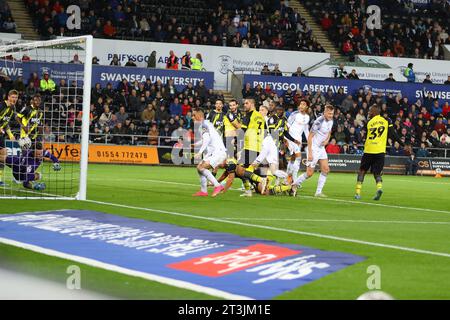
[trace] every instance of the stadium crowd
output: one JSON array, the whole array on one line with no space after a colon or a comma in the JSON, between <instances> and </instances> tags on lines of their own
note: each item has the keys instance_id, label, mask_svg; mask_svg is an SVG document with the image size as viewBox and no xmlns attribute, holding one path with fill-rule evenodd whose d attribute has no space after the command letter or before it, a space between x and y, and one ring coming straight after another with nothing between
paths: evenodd
<instances>
[{"instance_id":1,"label":"stadium crowd","mask_svg":"<svg viewBox=\"0 0 450 320\"><path fill-rule=\"evenodd\" d=\"M81 9L81 30L67 30L66 22L69 16L66 12L67 6L73 3L66 0L28 0L27 5L35 26L43 39L48 39L63 35L65 36L87 34L91 34L95 37L117 39L130 39L150 41L239 47L266 48L321 52L325 51L313 36L312 31L307 22L284 1L257 0L235 1L212 1L200 0L190 1L186 6L186 1L176 0L168 2L160 0L141 1L137 0L128 1L110 0L92 1L86 0L78 1Z\"/></svg>"},{"instance_id":2,"label":"stadium crowd","mask_svg":"<svg viewBox=\"0 0 450 320\"><path fill-rule=\"evenodd\" d=\"M339 49L341 53L351 59L360 54L391 57L403 57L433 59L444 59L444 51L443 44L450 44L449 33L450 3L445 0L419 1L401 0L394 1L390 0L381 0L374 2L363 0L337 0L317 1L309 0L304 3L323 28L327 31L330 38ZM372 30L367 27L368 15L366 11L369 4L377 4L381 9L381 28Z\"/></svg>"},{"instance_id":3,"label":"stadium crowd","mask_svg":"<svg viewBox=\"0 0 450 320\"><path fill-rule=\"evenodd\" d=\"M326 92L303 92L299 90L295 92L289 89L279 96L269 87L263 88L259 86L253 89L250 84L246 84L242 91L243 98L252 97L256 98L257 105L280 105L284 107L287 117L293 112L301 99L306 99L310 105L311 122L321 113L324 105L328 102L337 107L333 131L333 139L327 149L329 153L360 153L365 139L368 108L373 104L379 105L382 111L382 115L391 119L401 139L403 146L390 142L388 153L395 155L410 155L413 151L422 156L428 155L435 156L443 155L438 148L450 148L450 107L448 101L443 105L429 94L425 98L411 101L399 94L385 96L362 90L346 95L341 87L336 93L330 90ZM103 88L98 82L91 91L91 141L124 144L174 145L177 141L178 133L185 129L192 135L193 124L192 110L197 107L201 107L207 111L213 111L216 99L224 99L222 95L207 89L203 82L188 85L179 91L171 80L164 84L160 81L153 83L149 80L144 83L135 82L130 84L125 78L117 87L110 84ZM25 80L21 77L14 81L0 77L0 95L4 97L8 90L14 88L21 93L22 103L37 91L49 95L55 92L63 92L62 98L55 96L45 105L46 119L58 119L58 124L47 123L44 132L50 140L57 139L69 141L73 135L67 133L68 129L78 130L81 119L81 93L75 82L67 83L63 80L52 88L43 87L42 80L48 79L46 75L41 80L36 73ZM52 134L52 130L65 132L65 136ZM222 111L227 113L227 104ZM167 137L159 140L160 136Z\"/></svg>"},{"instance_id":4,"label":"stadium crowd","mask_svg":"<svg viewBox=\"0 0 450 320\"><path fill-rule=\"evenodd\" d=\"M7 4L6 0L0 0L0 32L13 33L17 32L16 31L16 24L12 16L11 11L8 4Z\"/></svg>"}]
</instances>

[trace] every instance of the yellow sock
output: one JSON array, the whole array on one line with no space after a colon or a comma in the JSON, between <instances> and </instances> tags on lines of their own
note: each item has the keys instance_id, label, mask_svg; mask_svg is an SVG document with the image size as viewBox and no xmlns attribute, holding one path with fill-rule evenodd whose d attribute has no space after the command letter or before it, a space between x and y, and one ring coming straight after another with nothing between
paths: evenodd
<instances>
[{"instance_id":1,"label":"yellow sock","mask_svg":"<svg viewBox=\"0 0 450 320\"><path fill-rule=\"evenodd\" d=\"M258 183L260 183L262 179L261 177L253 173L252 173L250 177L251 181Z\"/></svg>"},{"instance_id":2,"label":"yellow sock","mask_svg":"<svg viewBox=\"0 0 450 320\"><path fill-rule=\"evenodd\" d=\"M3 181L3 169L0 169L0 182Z\"/></svg>"},{"instance_id":3,"label":"yellow sock","mask_svg":"<svg viewBox=\"0 0 450 320\"><path fill-rule=\"evenodd\" d=\"M244 184L245 191L246 190L250 190L251 186L250 182L247 180L245 180L243 184Z\"/></svg>"},{"instance_id":4,"label":"yellow sock","mask_svg":"<svg viewBox=\"0 0 450 320\"><path fill-rule=\"evenodd\" d=\"M376 185L377 189L378 190L382 189L382 182L378 182Z\"/></svg>"},{"instance_id":5,"label":"yellow sock","mask_svg":"<svg viewBox=\"0 0 450 320\"><path fill-rule=\"evenodd\" d=\"M287 185L280 185L278 186L273 186L269 187L269 191L270 189L273 193L274 194L279 194L284 192L287 191L291 190L291 186Z\"/></svg>"},{"instance_id":6,"label":"yellow sock","mask_svg":"<svg viewBox=\"0 0 450 320\"><path fill-rule=\"evenodd\" d=\"M356 187L356 194L359 195L361 194L362 184L363 183L357 182Z\"/></svg>"},{"instance_id":7,"label":"yellow sock","mask_svg":"<svg viewBox=\"0 0 450 320\"><path fill-rule=\"evenodd\" d=\"M255 169L254 168L251 164L247 169L246 167L246 171L250 172L254 172Z\"/></svg>"}]
</instances>

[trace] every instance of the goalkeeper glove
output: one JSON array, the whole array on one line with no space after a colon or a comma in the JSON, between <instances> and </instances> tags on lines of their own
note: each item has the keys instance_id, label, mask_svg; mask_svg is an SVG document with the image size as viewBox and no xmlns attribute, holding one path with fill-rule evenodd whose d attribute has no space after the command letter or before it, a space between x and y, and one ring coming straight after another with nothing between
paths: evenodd
<instances>
[{"instance_id":1,"label":"goalkeeper glove","mask_svg":"<svg viewBox=\"0 0 450 320\"><path fill-rule=\"evenodd\" d=\"M18 145L19 143L20 148L25 149L29 149L31 147L32 143L30 138L28 137L23 137L25 138L20 138L18 141Z\"/></svg>"},{"instance_id":2,"label":"goalkeeper glove","mask_svg":"<svg viewBox=\"0 0 450 320\"><path fill-rule=\"evenodd\" d=\"M54 163L53 166L53 170L56 171L60 171L61 169L60 163Z\"/></svg>"}]
</instances>

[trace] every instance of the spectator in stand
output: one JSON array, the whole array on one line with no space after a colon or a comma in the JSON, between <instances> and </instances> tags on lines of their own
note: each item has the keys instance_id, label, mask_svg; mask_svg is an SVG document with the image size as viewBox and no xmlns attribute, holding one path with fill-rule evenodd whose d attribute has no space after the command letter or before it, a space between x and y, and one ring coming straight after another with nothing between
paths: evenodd
<instances>
[{"instance_id":1,"label":"spectator in stand","mask_svg":"<svg viewBox=\"0 0 450 320\"><path fill-rule=\"evenodd\" d=\"M354 52L352 43L351 43L350 39L347 39L344 43L342 49L343 54L351 58L354 56Z\"/></svg>"},{"instance_id":2,"label":"spectator in stand","mask_svg":"<svg viewBox=\"0 0 450 320\"><path fill-rule=\"evenodd\" d=\"M434 83L432 82L429 74L427 74L425 80L424 78L423 83L426 83L430 84Z\"/></svg>"},{"instance_id":3,"label":"spectator in stand","mask_svg":"<svg viewBox=\"0 0 450 320\"><path fill-rule=\"evenodd\" d=\"M151 145L156 146L158 145L158 141L159 131L156 124L153 124L147 135L148 135L148 144Z\"/></svg>"},{"instance_id":4,"label":"spectator in stand","mask_svg":"<svg viewBox=\"0 0 450 320\"><path fill-rule=\"evenodd\" d=\"M262 70L261 71L261 75L271 75L271 72L267 65L264 65Z\"/></svg>"},{"instance_id":5,"label":"spectator in stand","mask_svg":"<svg viewBox=\"0 0 450 320\"><path fill-rule=\"evenodd\" d=\"M426 148L426 147L425 143L421 143L419 148L416 154L417 157L420 158L430 157L430 153Z\"/></svg>"},{"instance_id":6,"label":"spectator in stand","mask_svg":"<svg viewBox=\"0 0 450 320\"><path fill-rule=\"evenodd\" d=\"M279 70L279 66L280 65L276 64L272 72L271 71L271 75L276 76L282 76L282 72Z\"/></svg>"},{"instance_id":7,"label":"spectator in stand","mask_svg":"<svg viewBox=\"0 0 450 320\"><path fill-rule=\"evenodd\" d=\"M246 84L243 90L242 89L242 93L243 99L250 97L253 97L254 95L254 91L251 87L251 85L250 83L246 83Z\"/></svg>"},{"instance_id":8,"label":"spectator in stand","mask_svg":"<svg viewBox=\"0 0 450 320\"><path fill-rule=\"evenodd\" d=\"M443 116L447 118L450 114L450 106L448 101L446 101L443 107L442 114Z\"/></svg>"},{"instance_id":9,"label":"spectator in stand","mask_svg":"<svg viewBox=\"0 0 450 320\"><path fill-rule=\"evenodd\" d=\"M385 81L389 81L394 82L396 81L394 78L392 73L389 73L388 78L385 79Z\"/></svg>"},{"instance_id":10,"label":"spectator in stand","mask_svg":"<svg viewBox=\"0 0 450 320\"><path fill-rule=\"evenodd\" d=\"M182 107L180 103L179 104L179 99L176 97L175 97L173 102L171 103L169 109L171 117L172 116L178 115L178 116L182 115Z\"/></svg>"},{"instance_id":11,"label":"spectator in stand","mask_svg":"<svg viewBox=\"0 0 450 320\"><path fill-rule=\"evenodd\" d=\"M191 70L191 66L192 64L191 59L191 55L190 51L186 51L185 55L181 58L181 69L184 70Z\"/></svg>"},{"instance_id":12,"label":"spectator in stand","mask_svg":"<svg viewBox=\"0 0 450 320\"><path fill-rule=\"evenodd\" d=\"M325 13L321 21L321 25L323 29L327 31L331 26L332 25L332 21L329 17L329 14L327 13Z\"/></svg>"},{"instance_id":13,"label":"spectator in stand","mask_svg":"<svg viewBox=\"0 0 450 320\"><path fill-rule=\"evenodd\" d=\"M346 78L347 74L347 73L344 69L344 64L342 63L340 63L338 67L334 71L334 77L337 78Z\"/></svg>"},{"instance_id":14,"label":"spectator in stand","mask_svg":"<svg viewBox=\"0 0 450 320\"><path fill-rule=\"evenodd\" d=\"M156 68L156 51L152 51L149 57L147 65L148 68Z\"/></svg>"},{"instance_id":15,"label":"spectator in stand","mask_svg":"<svg viewBox=\"0 0 450 320\"><path fill-rule=\"evenodd\" d=\"M132 58L130 57L125 65L125 66L130 67L137 67L136 63L134 62L134 58Z\"/></svg>"},{"instance_id":16,"label":"spectator in stand","mask_svg":"<svg viewBox=\"0 0 450 320\"><path fill-rule=\"evenodd\" d=\"M123 106L122 106L119 108L119 112L116 113L116 117L119 124L120 123L124 124L125 122L129 117L128 113L125 111L125 107Z\"/></svg>"},{"instance_id":17,"label":"spectator in stand","mask_svg":"<svg viewBox=\"0 0 450 320\"><path fill-rule=\"evenodd\" d=\"M355 69L352 69L351 73L349 75L348 73L347 79L350 79L359 80L359 78L357 74Z\"/></svg>"},{"instance_id":18,"label":"spectator in stand","mask_svg":"<svg viewBox=\"0 0 450 320\"><path fill-rule=\"evenodd\" d=\"M178 69L178 58L173 51L174 50L170 50L168 59L167 60L166 68L169 69L179 70Z\"/></svg>"},{"instance_id":19,"label":"spectator in stand","mask_svg":"<svg viewBox=\"0 0 450 320\"><path fill-rule=\"evenodd\" d=\"M75 54L73 58L69 63L78 64L82 64L82 63L79 59L79 58L78 54Z\"/></svg>"},{"instance_id":20,"label":"spectator in stand","mask_svg":"<svg viewBox=\"0 0 450 320\"><path fill-rule=\"evenodd\" d=\"M439 100L435 99L433 103L432 110L431 109L431 114L433 117L437 117L443 113L443 109L439 104Z\"/></svg>"},{"instance_id":21,"label":"spectator in stand","mask_svg":"<svg viewBox=\"0 0 450 320\"><path fill-rule=\"evenodd\" d=\"M439 117L437 117L436 123L434 127L434 130L437 131L438 135L442 135L442 134L446 133L447 129L446 125L443 123L443 119L440 115Z\"/></svg>"},{"instance_id":22,"label":"spectator in stand","mask_svg":"<svg viewBox=\"0 0 450 320\"><path fill-rule=\"evenodd\" d=\"M298 67L296 71L297 72L292 73L292 77L306 77L306 75L302 72L302 68L300 67Z\"/></svg>"},{"instance_id":23,"label":"spectator in stand","mask_svg":"<svg viewBox=\"0 0 450 320\"><path fill-rule=\"evenodd\" d=\"M405 69L403 73L407 80L407 82L411 82L414 83L415 81L415 74L413 70L413 63L408 63L408 65Z\"/></svg>"},{"instance_id":24,"label":"spectator in stand","mask_svg":"<svg viewBox=\"0 0 450 320\"><path fill-rule=\"evenodd\" d=\"M339 145L336 144L336 139L332 138L329 144L325 147L327 153L330 154L337 154L341 153L341 149L340 149Z\"/></svg>"},{"instance_id":25,"label":"spectator in stand","mask_svg":"<svg viewBox=\"0 0 450 320\"><path fill-rule=\"evenodd\" d=\"M450 85L450 74L447 79L444 83L446 85Z\"/></svg>"},{"instance_id":26,"label":"spectator in stand","mask_svg":"<svg viewBox=\"0 0 450 320\"><path fill-rule=\"evenodd\" d=\"M103 33L106 38L111 38L115 37L116 33L116 29L113 25L111 21L112 20L107 20L107 21L103 28Z\"/></svg>"},{"instance_id":27,"label":"spectator in stand","mask_svg":"<svg viewBox=\"0 0 450 320\"><path fill-rule=\"evenodd\" d=\"M94 65L98 65L99 64L99 60L95 55L92 59L92 64Z\"/></svg>"},{"instance_id":28,"label":"spectator in stand","mask_svg":"<svg viewBox=\"0 0 450 320\"><path fill-rule=\"evenodd\" d=\"M399 143L396 141L392 147L391 145L390 153L388 153L392 156L404 156L404 151L401 147Z\"/></svg>"},{"instance_id":29,"label":"spectator in stand","mask_svg":"<svg viewBox=\"0 0 450 320\"><path fill-rule=\"evenodd\" d=\"M121 63L120 62L117 54L114 54L112 59L110 63L111 66L121 66Z\"/></svg>"}]
</instances>

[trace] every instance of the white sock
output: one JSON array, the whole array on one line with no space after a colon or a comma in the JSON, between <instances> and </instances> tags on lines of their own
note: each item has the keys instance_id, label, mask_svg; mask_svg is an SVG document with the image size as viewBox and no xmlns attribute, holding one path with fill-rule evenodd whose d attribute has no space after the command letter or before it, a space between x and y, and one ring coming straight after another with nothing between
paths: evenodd
<instances>
[{"instance_id":1,"label":"white sock","mask_svg":"<svg viewBox=\"0 0 450 320\"><path fill-rule=\"evenodd\" d=\"M281 170L276 170L274 173L274 175L278 178L283 179L287 178L288 174L285 172Z\"/></svg>"},{"instance_id":2,"label":"white sock","mask_svg":"<svg viewBox=\"0 0 450 320\"><path fill-rule=\"evenodd\" d=\"M309 178L306 172L304 173L293 182L293 185L300 185L306 180Z\"/></svg>"},{"instance_id":3,"label":"white sock","mask_svg":"<svg viewBox=\"0 0 450 320\"><path fill-rule=\"evenodd\" d=\"M293 162L291 161L289 161L287 165L287 169L286 171L288 175L291 175L292 174L292 170Z\"/></svg>"},{"instance_id":4,"label":"white sock","mask_svg":"<svg viewBox=\"0 0 450 320\"><path fill-rule=\"evenodd\" d=\"M293 181L297 180L298 176L298 173L300 169L301 159L302 158L296 158L293 164L292 169L292 175Z\"/></svg>"},{"instance_id":5,"label":"white sock","mask_svg":"<svg viewBox=\"0 0 450 320\"><path fill-rule=\"evenodd\" d=\"M213 183L214 187L216 187L220 186L220 185L217 180L208 169L204 169L203 171L203 175L212 183Z\"/></svg>"},{"instance_id":6,"label":"white sock","mask_svg":"<svg viewBox=\"0 0 450 320\"><path fill-rule=\"evenodd\" d=\"M328 176L322 173L319 176L316 192L316 194L318 194L322 193L322 190L325 184L327 177Z\"/></svg>"},{"instance_id":7,"label":"white sock","mask_svg":"<svg viewBox=\"0 0 450 320\"><path fill-rule=\"evenodd\" d=\"M200 181L201 187L201 191L207 193L207 179L204 175L200 175Z\"/></svg>"}]
</instances>

